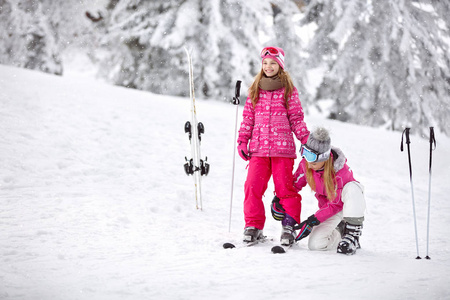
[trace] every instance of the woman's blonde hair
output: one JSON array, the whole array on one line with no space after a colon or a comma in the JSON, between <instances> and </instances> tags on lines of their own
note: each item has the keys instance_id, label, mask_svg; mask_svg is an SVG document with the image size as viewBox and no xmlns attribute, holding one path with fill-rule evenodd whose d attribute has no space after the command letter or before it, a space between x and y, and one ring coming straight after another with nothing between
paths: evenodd
<instances>
[{"instance_id":1,"label":"woman's blonde hair","mask_svg":"<svg viewBox=\"0 0 450 300\"><path fill-rule=\"evenodd\" d=\"M333 159L331 155L324 165L323 178L326 191L328 200L331 201L335 199L336 195L336 185L337 187L335 176L335 172L333 164ZM312 191L316 192L316 185L313 176L313 170L309 167L307 162L306 164L306 178L309 185Z\"/></svg>"},{"instance_id":2,"label":"woman's blonde hair","mask_svg":"<svg viewBox=\"0 0 450 300\"><path fill-rule=\"evenodd\" d=\"M289 108L288 101L294 90L294 85L289 73L280 67L277 75L279 76L282 84L285 89L284 95L285 103L285 108ZM253 83L249 89L249 95L251 99L254 109L259 100L259 93L260 89L259 87L259 83L263 76L265 76L262 67L260 71L256 76Z\"/></svg>"}]
</instances>

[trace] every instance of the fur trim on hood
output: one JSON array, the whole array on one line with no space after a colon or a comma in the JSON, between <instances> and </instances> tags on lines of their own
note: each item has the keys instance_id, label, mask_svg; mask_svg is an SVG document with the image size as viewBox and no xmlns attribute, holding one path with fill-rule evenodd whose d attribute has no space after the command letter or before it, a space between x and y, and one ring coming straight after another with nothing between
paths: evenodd
<instances>
[{"instance_id":1,"label":"fur trim on hood","mask_svg":"<svg viewBox=\"0 0 450 300\"><path fill-rule=\"evenodd\" d=\"M344 154L341 149L336 147L332 146L332 150L334 162L333 167L334 165L335 172L337 172L341 170L344 166L347 160Z\"/></svg>"}]
</instances>

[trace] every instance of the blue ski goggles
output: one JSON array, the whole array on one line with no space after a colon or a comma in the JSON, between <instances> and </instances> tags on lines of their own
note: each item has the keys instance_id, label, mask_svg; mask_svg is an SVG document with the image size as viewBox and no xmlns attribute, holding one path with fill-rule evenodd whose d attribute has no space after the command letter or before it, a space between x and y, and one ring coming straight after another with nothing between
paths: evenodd
<instances>
[{"instance_id":1,"label":"blue ski goggles","mask_svg":"<svg viewBox=\"0 0 450 300\"><path fill-rule=\"evenodd\" d=\"M311 149L305 145L302 145L300 152L301 156L307 160L305 161L312 162L320 162L328 160L329 156L330 158L331 149L330 149L323 153L320 153L312 149Z\"/></svg>"}]
</instances>

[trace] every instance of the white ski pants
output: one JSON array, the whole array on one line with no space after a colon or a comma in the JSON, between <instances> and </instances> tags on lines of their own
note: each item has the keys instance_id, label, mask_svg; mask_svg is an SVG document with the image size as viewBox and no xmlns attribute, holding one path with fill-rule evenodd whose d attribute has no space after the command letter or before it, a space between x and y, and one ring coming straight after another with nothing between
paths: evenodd
<instances>
[{"instance_id":1,"label":"white ski pants","mask_svg":"<svg viewBox=\"0 0 450 300\"><path fill-rule=\"evenodd\" d=\"M366 206L364 195L364 188L360 183L353 181L346 184L343 189L342 196L342 200L344 204L342 211L331 217L313 228L309 236L308 246L310 250L336 250L337 246L341 239L340 233L336 229L337 226L343 218L359 218L364 217Z\"/></svg>"}]
</instances>

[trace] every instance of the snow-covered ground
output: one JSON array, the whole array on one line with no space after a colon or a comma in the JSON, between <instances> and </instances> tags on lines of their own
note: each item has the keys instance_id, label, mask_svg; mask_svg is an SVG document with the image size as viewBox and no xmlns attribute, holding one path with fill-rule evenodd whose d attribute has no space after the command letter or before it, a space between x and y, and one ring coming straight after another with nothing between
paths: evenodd
<instances>
[{"instance_id":1,"label":"snow-covered ground","mask_svg":"<svg viewBox=\"0 0 450 300\"><path fill-rule=\"evenodd\" d=\"M360 249L354 256L308 251L304 239L284 255L273 255L269 250L279 237L281 224L271 218L269 208L274 186L270 184L265 199L267 210L266 235L274 237L275 242L252 247L229 250L222 249L223 242L239 243L243 230L242 202L247 163L237 158L236 163L235 190L230 231L229 218L235 106L217 101L196 100L199 118L205 125L202 152L211 164L210 174L203 179L203 211L195 209L193 180L183 172L184 156L190 156L190 147L183 126L190 116L189 99L164 96L112 86L82 76L60 77L0 65L0 299L320 299L449 299L450 255L450 186L450 139L436 132L437 147L433 154L433 171L431 201L430 252L431 260L415 260L416 254L407 153L400 151L401 133L331 121L314 112L306 116L307 126L323 125L331 130L333 144L343 149L357 179L365 185L368 208ZM427 139L412 135L411 144L420 254L425 257L429 145ZM303 189L303 218L315 211L317 203L309 189Z\"/></svg>"}]
</instances>

